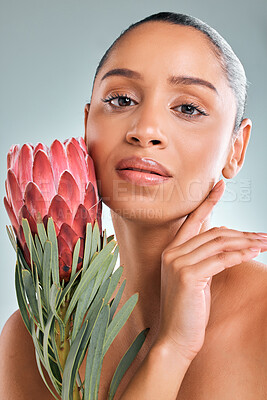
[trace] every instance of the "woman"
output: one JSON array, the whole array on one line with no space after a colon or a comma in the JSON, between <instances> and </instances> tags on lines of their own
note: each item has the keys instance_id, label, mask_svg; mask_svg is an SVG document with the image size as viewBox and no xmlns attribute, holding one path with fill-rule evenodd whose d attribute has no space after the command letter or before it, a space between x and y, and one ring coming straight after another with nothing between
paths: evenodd
<instances>
[{"instance_id":1,"label":"woman","mask_svg":"<svg viewBox=\"0 0 267 400\"><path fill-rule=\"evenodd\" d=\"M221 179L217 185L221 173L227 180L233 178L242 167L251 131L251 120L243 118L246 99L246 78L242 65L229 46L214 30L195 18L175 13L158 13L132 26L117 39L103 57L96 72L91 101L85 108L85 140L95 164L100 196L110 209L120 252L120 261L124 268L120 285L126 277L127 282L119 309L132 294L139 292L139 300L133 312L109 350L104 360L100 384L99 399L106 399L110 381L121 358L139 332L149 326L150 331L142 348L120 384L115 398L120 400L143 399L215 400L238 399L265 399L267 395L267 377L266 301L267 279L265 265L251 260L260 252L267 250L267 234L242 232L224 227L210 228L210 214L222 195L225 187ZM51 398L38 374L37 367L33 371L34 355L32 342L17 312L8 321L3 331L1 342L2 362L6 367L1 369L1 396L6 399ZM20 376L22 368L25 376L15 382L10 376ZM79 370L84 377L86 359Z\"/></svg>"}]
</instances>

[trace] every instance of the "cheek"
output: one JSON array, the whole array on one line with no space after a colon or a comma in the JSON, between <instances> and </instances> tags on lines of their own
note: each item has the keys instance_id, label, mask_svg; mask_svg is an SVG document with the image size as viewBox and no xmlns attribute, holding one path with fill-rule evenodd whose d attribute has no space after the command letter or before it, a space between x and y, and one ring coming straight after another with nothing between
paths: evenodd
<instances>
[{"instance_id":1,"label":"cheek","mask_svg":"<svg viewBox=\"0 0 267 400\"><path fill-rule=\"evenodd\" d=\"M200 200L204 198L217 180L221 172L227 144L226 139L226 132L218 129L219 128L212 130L210 130L208 134L204 131L202 135L198 134L195 135L194 139L180 144L176 148L175 152L179 155L180 162L177 163L177 179L180 185L183 189L184 197L188 200Z\"/></svg>"}]
</instances>

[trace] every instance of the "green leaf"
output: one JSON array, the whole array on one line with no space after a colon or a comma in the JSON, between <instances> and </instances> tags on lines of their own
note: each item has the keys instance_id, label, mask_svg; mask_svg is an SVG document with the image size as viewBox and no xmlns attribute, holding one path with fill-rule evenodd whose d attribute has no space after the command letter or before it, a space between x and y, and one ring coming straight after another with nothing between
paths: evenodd
<instances>
[{"instance_id":1,"label":"green leaf","mask_svg":"<svg viewBox=\"0 0 267 400\"><path fill-rule=\"evenodd\" d=\"M108 327L107 333L104 345L104 355L123 326L129 317L135 306L138 300L139 295L140 294L136 293L130 297L119 311L115 316Z\"/></svg>"},{"instance_id":2,"label":"green leaf","mask_svg":"<svg viewBox=\"0 0 267 400\"><path fill-rule=\"evenodd\" d=\"M94 225L91 244L90 259L90 263L92 257L97 250L100 250L100 235L99 228L97 223L94 224Z\"/></svg>"},{"instance_id":3,"label":"green leaf","mask_svg":"<svg viewBox=\"0 0 267 400\"><path fill-rule=\"evenodd\" d=\"M31 270L27 263L21 250L19 246L17 246L17 258L19 262L20 262L23 267L23 269L27 269L30 273L31 271Z\"/></svg>"},{"instance_id":4,"label":"green leaf","mask_svg":"<svg viewBox=\"0 0 267 400\"><path fill-rule=\"evenodd\" d=\"M35 244L38 256L38 257L40 261L41 267L43 263L43 249L37 234L35 234Z\"/></svg>"},{"instance_id":5,"label":"green leaf","mask_svg":"<svg viewBox=\"0 0 267 400\"><path fill-rule=\"evenodd\" d=\"M58 400L58 398L53 392L47 382L43 373L43 372L40 359L39 355L36 349L35 350L36 360L39 372L47 388L50 392L53 397L57 400Z\"/></svg>"},{"instance_id":6,"label":"green leaf","mask_svg":"<svg viewBox=\"0 0 267 400\"><path fill-rule=\"evenodd\" d=\"M44 365L49 376L54 386L58 393L62 392L61 391L60 373L58 370L58 377L55 376L53 371L52 370L51 365L49 359L49 348L50 332L54 324L52 324L55 318L54 313L53 315L52 311L48 317L47 323L45 327L43 343L43 355Z\"/></svg>"},{"instance_id":7,"label":"green leaf","mask_svg":"<svg viewBox=\"0 0 267 400\"><path fill-rule=\"evenodd\" d=\"M113 400L115 394L121 380L125 373L128 369L132 363L142 346L150 329L151 328L147 328L143 330L143 331L139 333L122 358L113 376L110 386L108 396L108 400Z\"/></svg>"},{"instance_id":8,"label":"green leaf","mask_svg":"<svg viewBox=\"0 0 267 400\"><path fill-rule=\"evenodd\" d=\"M52 245L52 273L53 283L57 284L58 285L60 284L59 275L58 254L58 245L56 233L54 223L52 217L48 217L47 228L47 232L49 241L51 241Z\"/></svg>"},{"instance_id":9,"label":"green leaf","mask_svg":"<svg viewBox=\"0 0 267 400\"><path fill-rule=\"evenodd\" d=\"M99 289L101 284L103 281L103 276L104 276L107 269L108 269L112 259L113 255L111 254L109 254L106 259L103 263L96 276L94 280L94 285L86 290L86 292L89 292L90 290L90 295L88 303L88 308L95 295Z\"/></svg>"},{"instance_id":10,"label":"green leaf","mask_svg":"<svg viewBox=\"0 0 267 400\"><path fill-rule=\"evenodd\" d=\"M61 295L62 291L62 289L59 285L59 288L54 282L52 286L51 285L49 301L51 310L53 314L57 320L59 324L60 332L60 338L62 344L64 342L65 332L65 326L57 311Z\"/></svg>"},{"instance_id":11,"label":"green leaf","mask_svg":"<svg viewBox=\"0 0 267 400\"><path fill-rule=\"evenodd\" d=\"M111 299L113 300L111 306L110 315L110 319L109 323L110 323L116 311L118 306L121 299L122 294L125 286L126 284L126 278L121 285L116 295L115 299Z\"/></svg>"},{"instance_id":12,"label":"green leaf","mask_svg":"<svg viewBox=\"0 0 267 400\"><path fill-rule=\"evenodd\" d=\"M105 301L105 303L109 301L110 297L115 290L121 277L123 271L123 267L121 266L108 278L110 281L107 293L106 294L104 299Z\"/></svg>"},{"instance_id":13,"label":"green leaf","mask_svg":"<svg viewBox=\"0 0 267 400\"><path fill-rule=\"evenodd\" d=\"M66 323L68 320L78 300L83 292L88 286L90 282L94 277L97 273L99 269L105 261L105 260L116 244L116 243L117 242L113 241L106 246L100 252L97 256L92 262L89 267L86 271L84 275L74 293L72 297L65 316L64 322Z\"/></svg>"},{"instance_id":14,"label":"green leaf","mask_svg":"<svg viewBox=\"0 0 267 400\"><path fill-rule=\"evenodd\" d=\"M105 281L101 286L97 294L94 299L92 304L90 304L90 308L87 315L87 318L90 319L93 314L96 307L96 305L100 300L104 302L104 304L107 304L109 300L111 295L116 287L121 275L123 267L119 268L121 269L116 270L114 274Z\"/></svg>"},{"instance_id":15,"label":"green leaf","mask_svg":"<svg viewBox=\"0 0 267 400\"><path fill-rule=\"evenodd\" d=\"M36 298L35 287L32 277L31 273L27 270L22 270L22 276L23 282L26 292L29 303L34 316L39 325L40 323L40 322L38 310L38 306Z\"/></svg>"},{"instance_id":16,"label":"green leaf","mask_svg":"<svg viewBox=\"0 0 267 400\"><path fill-rule=\"evenodd\" d=\"M41 276L42 275L40 259L39 259L36 247L34 243L28 220L26 218L22 218L22 225L25 238L30 254L32 263L35 262L37 266L39 276Z\"/></svg>"},{"instance_id":17,"label":"green leaf","mask_svg":"<svg viewBox=\"0 0 267 400\"><path fill-rule=\"evenodd\" d=\"M88 312L86 318L87 319L91 321L92 320L93 321L96 317L96 313L98 313L98 306L99 302L103 304L104 306L105 302L105 297L108 290L109 284L110 284L110 280L108 279L102 284L97 294L93 300L92 304L90 304Z\"/></svg>"},{"instance_id":18,"label":"green leaf","mask_svg":"<svg viewBox=\"0 0 267 400\"><path fill-rule=\"evenodd\" d=\"M32 319L36 325L39 325L39 323L36 319L30 306L31 305L27 303L27 299L25 295L27 295L26 289L23 282L23 278L22 275L23 271L26 271L31 274L29 271L24 269L20 259L18 257L17 260L19 267L18 269L19 277L21 284L22 291L23 295L25 298L25 302L29 316L29 319ZM34 287L33 288L34 290Z\"/></svg>"},{"instance_id":19,"label":"green leaf","mask_svg":"<svg viewBox=\"0 0 267 400\"><path fill-rule=\"evenodd\" d=\"M109 267L106 272L106 273L103 278L103 282L104 281L112 274L116 264L117 259L119 252L119 246L117 245L112 255L112 260Z\"/></svg>"},{"instance_id":20,"label":"green leaf","mask_svg":"<svg viewBox=\"0 0 267 400\"><path fill-rule=\"evenodd\" d=\"M37 223L37 228L38 234L41 244L44 250L45 241L46 242L48 238L47 237L46 231L44 225L42 221L41 223Z\"/></svg>"},{"instance_id":21,"label":"green leaf","mask_svg":"<svg viewBox=\"0 0 267 400\"><path fill-rule=\"evenodd\" d=\"M88 343L91 333L91 329L87 321L85 321L81 329L78 333L75 339L72 343L70 349L65 365L63 374L62 389L62 400L73 400L73 392L76 376L78 372L80 366L85 355L87 349Z\"/></svg>"},{"instance_id":22,"label":"green leaf","mask_svg":"<svg viewBox=\"0 0 267 400\"><path fill-rule=\"evenodd\" d=\"M74 340L82 324L85 314L87 311L90 305L91 301L92 290L95 282L96 277L91 280L87 289L81 295L78 301L77 308L75 314L75 315L72 334L72 340Z\"/></svg>"},{"instance_id":23,"label":"green leaf","mask_svg":"<svg viewBox=\"0 0 267 400\"><path fill-rule=\"evenodd\" d=\"M82 271L82 277L88 267L89 263L91 246L92 236L92 225L91 223L87 223L86 228L86 232L85 243L83 260Z\"/></svg>"},{"instance_id":24,"label":"green leaf","mask_svg":"<svg viewBox=\"0 0 267 400\"><path fill-rule=\"evenodd\" d=\"M55 323L55 319L53 319L51 326L50 333L50 337L53 350L54 355L56 360L56 362L61 373L63 373L63 370L60 361L59 357L58 352L56 341L56 334Z\"/></svg>"},{"instance_id":25,"label":"green leaf","mask_svg":"<svg viewBox=\"0 0 267 400\"><path fill-rule=\"evenodd\" d=\"M16 247L17 247L16 241L13 234L12 235L11 226L9 228L6 224L6 228L8 235L9 239L15 251L16 251Z\"/></svg>"},{"instance_id":26,"label":"green leaf","mask_svg":"<svg viewBox=\"0 0 267 400\"><path fill-rule=\"evenodd\" d=\"M107 238L106 229L104 229L103 234L103 246L104 248L107 243Z\"/></svg>"},{"instance_id":27,"label":"green leaf","mask_svg":"<svg viewBox=\"0 0 267 400\"><path fill-rule=\"evenodd\" d=\"M90 307L86 318L90 320L92 319L90 318L95 318L94 314L97 307L98 302L101 301L106 305L110 297L114 290L114 284L116 288L116 283L120 278L120 277L122 270L122 266L121 268L115 275L115 273L104 282L101 286L99 290L93 300L92 304L89 304L88 307Z\"/></svg>"},{"instance_id":28,"label":"green leaf","mask_svg":"<svg viewBox=\"0 0 267 400\"><path fill-rule=\"evenodd\" d=\"M58 305L58 307L60 307L63 301L64 301L68 294L71 290L75 284L75 282L81 273L83 271L80 269L70 280L63 290L61 294L60 299Z\"/></svg>"},{"instance_id":29,"label":"green leaf","mask_svg":"<svg viewBox=\"0 0 267 400\"><path fill-rule=\"evenodd\" d=\"M51 285L51 272L52 252L52 244L51 242L47 240L44 244L44 248L43 263L42 267L43 273L43 286L44 296L46 307L49 314L50 309L49 294L49 293Z\"/></svg>"},{"instance_id":30,"label":"green leaf","mask_svg":"<svg viewBox=\"0 0 267 400\"><path fill-rule=\"evenodd\" d=\"M79 237L74 248L72 263L71 278L74 276L77 270L78 259L79 255L80 247L80 239Z\"/></svg>"},{"instance_id":31,"label":"green leaf","mask_svg":"<svg viewBox=\"0 0 267 400\"><path fill-rule=\"evenodd\" d=\"M52 391L49 386L44 376L41 366L41 361L44 366L46 370L46 367L43 355L42 349L40 348L40 344L32 322L31 320L32 325L31 330L32 328L32 333L31 333L35 349L36 359L38 368L42 378L45 384L49 390L53 397L57 399L57 398ZM58 385L55 385L55 384L52 379L52 382L58 394L60 394L60 390Z\"/></svg>"},{"instance_id":32,"label":"green leaf","mask_svg":"<svg viewBox=\"0 0 267 400\"><path fill-rule=\"evenodd\" d=\"M36 284L35 289L37 300L38 311L39 319L41 326L43 332L44 330L44 323L42 307L42 302L40 289L39 284L38 274L36 264L34 264L35 280Z\"/></svg>"},{"instance_id":33,"label":"green leaf","mask_svg":"<svg viewBox=\"0 0 267 400\"><path fill-rule=\"evenodd\" d=\"M103 361L103 345L107 329L109 318L109 305L104 305L96 322L91 338L90 343L88 347L88 352L86 364L85 381L84 397L87 399L97 400L98 396L99 383L101 370Z\"/></svg>"},{"instance_id":34,"label":"green leaf","mask_svg":"<svg viewBox=\"0 0 267 400\"><path fill-rule=\"evenodd\" d=\"M28 312L27 314L28 307L24 290L24 286L23 286L21 270L19 265L17 261L16 265L15 274L15 286L17 299L21 315L25 325L29 333L31 334L30 319L29 321Z\"/></svg>"},{"instance_id":35,"label":"green leaf","mask_svg":"<svg viewBox=\"0 0 267 400\"><path fill-rule=\"evenodd\" d=\"M37 327L36 331L36 335L38 339L40 349L43 355L43 345L44 335L43 331L38 328L40 327ZM53 360L53 363L57 363L56 358L54 353L54 349L50 342L51 341L48 341L49 349L48 347L49 353L49 357L52 362Z\"/></svg>"},{"instance_id":36,"label":"green leaf","mask_svg":"<svg viewBox=\"0 0 267 400\"><path fill-rule=\"evenodd\" d=\"M110 241L114 239L114 235L110 235L107 239L107 243L111 242Z\"/></svg>"}]
</instances>

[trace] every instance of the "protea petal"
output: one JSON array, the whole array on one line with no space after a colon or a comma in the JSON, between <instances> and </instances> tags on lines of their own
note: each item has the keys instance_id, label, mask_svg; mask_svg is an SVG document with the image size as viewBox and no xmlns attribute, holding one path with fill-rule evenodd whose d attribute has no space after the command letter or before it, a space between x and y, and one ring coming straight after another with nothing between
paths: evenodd
<instances>
[{"instance_id":1,"label":"protea petal","mask_svg":"<svg viewBox=\"0 0 267 400\"><path fill-rule=\"evenodd\" d=\"M59 272L60 280L63 280L63 278L65 282L68 282L70 278L71 273L72 261L72 253L67 249L65 249L65 250L59 258Z\"/></svg>"},{"instance_id":2,"label":"protea petal","mask_svg":"<svg viewBox=\"0 0 267 400\"><path fill-rule=\"evenodd\" d=\"M55 195L51 203L48 211L48 215L52 217L53 219L57 224L60 229L62 224L62 223L66 222L69 226L70 224L71 226L73 217L71 211L64 199L59 195Z\"/></svg>"},{"instance_id":3,"label":"protea petal","mask_svg":"<svg viewBox=\"0 0 267 400\"><path fill-rule=\"evenodd\" d=\"M63 197L70 209L72 213L72 215L75 215L77 209L80 203L80 191L78 186L70 172L66 171L64 171L61 176L60 179L58 189L58 194Z\"/></svg>"},{"instance_id":4,"label":"protea petal","mask_svg":"<svg viewBox=\"0 0 267 400\"><path fill-rule=\"evenodd\" d=\"M7 190L8 200L9 200L15 214L17 216L20 209L23 205L23 199L21 190L18 182L16 177L14 173L10 168L7 172Z\"/></svg>"},{"instance_id":5,"label":"protea petal","mask_svg":"<svg viewBox=\"0 0 267 400\"><path fill-rule=\"evenodd\" d=\"M12 145L9 150L7 156L7 169L11 168L12 169L14 168L14 164L16 159L17 159L19 152L20 148L19 145L15 144L17 145Z\"/></svg>"},{"instance_id":6,"label":"protea petal","mask_svg":"<svg viewBox=\"0 0 267 400\"><path fill-rule=\"evenodd\" d=\"M19 154L18 167L18 180L21 190L21 191L23 195L26 186L29 181L32 181L33 156L33 152L30 145L26 143L22 147Z\"/></svg>"},{"instance_id":7,"label":"protea petal","mask_svg":"<svg viewBox=\"0 0 267 400\"><path fill-rule=\"evenodd\" d=\"M50 162L47 155L44 151L40 149L37 152L34 157L33 166L33 180L39 188L42 194L47 207L48 208L51 199L56 193L53 174Z\"/></svg>"},{"instance_id":8,"label":"protea petal","mask_svg":"<svg viewBox=\"0 0 267 400\"><path fill-rule=\"evenodd\" d=\"M36 221L37 219L37 215L38 211L40 212L42 219L47 213L47 206L41 193L36 183L32 182L28 182L28 183L25 189L25 204L29 212L33 217Z\"/></svg>"},{"instance_id":9,"label":"protea petal","mask_svg":"<svg viewBox=\"0 0 267 400\"><path fill-rule=\"evenodd\" d=\"M49 155L51 164L53 171L56 190L58 191L58 185L60 177L63 171L68 170L68 164L65 147L64 146L60 141L56 139L52 144L50 148Z\"/></svg>"},{"instance_id":10,"label":"protea petal","mask_svg":"<svg viewBox=\"0 0 267 400\"><path fill-rule=\"evenodd\" d=\"M86 208L81 204L80 204L75 215L74 220L73 218L72 228L76 234L80 237L85 237L86 227L87 222L92 223L90 216Z\"/></svg>"},{"instance_id":11,"label":"protea petal","mask_svg":"<svg viewBox=\"0 0 267 400\"><path fill-rule=\"evenodd\" d=\"M73 251L77 241L79 237L78 236L70 226L65 223L63 223L60 229L58 237L62 237L64 239L68 246L71 252Z\"/></svg>"},{"instance_id":12,"label":"protea petal","mask_svg":"<svg viewBox=\"0 0 267 400\"><path fill-rule=\"evenodd\" d=\"M85 164L83 169L83 166L82 161L77 150L75 146L72 142L69 142L66 147L67 157L68 158L69 170L78 186L80 190L80 196L82 192L84 194L85 186L87 179L87 175L86 166ZM82 202L82 198L81 196L79 201L80 203Z\"/></svg>"},{"instance_id":13,"label":"protea petal","mask_svg":"<svg viewBox=\"0 0 267 400\"><path fill-rule=\"evenodd\" d=\"M70 249L67 243L63 237L64 236L59 235L57 239L58 241L58 253L61 257L61 255L64 251L67 248L70 252Z\"/></svg>"},{"instance_id":14,"label":"protea petal","mask_svg":"<svg viewBox=\"0 0 267 400\"><path fill-rule=\"evenodd\" d=\"M31 231L33 234L37 234L38 233L37 229L37 225L36 222L32 216L29 212L26 206L27 205L23 205L23 206L20 210L18 216L19 214L19 223L22 224L22 218L27 218Z\"/></svg>"},{"instance_id":15,"label":"protea petal","mask_svg":"<svg viewBox=\"0 0 267 400\"><path fill-rule=\"evenodd\" d=\"M82 195L81 199L81 201L84 196L86 184L88 181L88 175L87 166L85 158L85 155L79 143L75 138L71 138L66 148L67 154L68 155L69 169L74 177L77 183L80 181L79 185L81 194ZM74 149L73 147L72 145L74 145Z\"/></svg>"},{"instance_id":16,"label":"protea petal","mask_svg":"<svg viewBox=\"0 0 267 400\"><path fill-rule=\"evenodd\" d=\"M96 180L95 170L93 160L87 153L86 157L86 161L88 174L88 180L93 184L95 191L96 195L98 192L98 190ZM98 198L98 195L97 196Z\"/></svg>"},{"instance_id":17,"label":"protea petal","mask_svg":"<svg viewBox=\"0 0 267 400\"><path fill-rule=\"evenodd\" d=\"M80 157L84 159L85 157L84 151L83 150L80 145L80 143L76 138L72 137L71 139L70 137L68 144L71 143L73 144L78 152Z\"/></svg>"},{"instance_id":18,"label":"protea petal","mask_svg":"<svg viewBox=\"0 0 267 400\"><path fill-rule=\"evenodd\" d=\"M88 153L87 147L85 142L83 138L79 136L77 139L80 145L80 146L82 149L84 153L84 155L85 157Z\"/></svg>"},{"instance_id":19,"label":"protea petal","mask_svg":"<svg viewBox=\"0 0 267 400\"><path fill-rule=\"evenodd\" d=\"M34 157L35 155L39 149L43 150L46 154L48 150L48 149L46 145L40 142L34 147L33 154Z\"/></svg>"},{"instance_id":20,"label":"protea petal","mask_svg":"<svg viewBox=\"0 0 267 400\"><path fill-rule=\"evenodd\" d=\"M18 235L18 239L22 249L23 250L26 243L26 242L23 230L22 225L19 226Z\"/></svg>"},{"instance_id":21,"label":"protea petal","mask_svg":"<svg viewBox=\"0 0 267 400\"><path fill-rule=\"evenodd\" d=\"M97 214L97 220L100 232L101 235L102 233L102 199L100 199L98 203Z\"/></svg>"},{"instance_id":22,"label":"protea petal","mask_svg":"<svg viewBox=\"0 0 267 400\"><path fill-rule=\"evenodd\" d=\"M14 229L17 233L19 229L19 223L17 218L14 212L12 207L9 203L6 197L4 197L4 204L9 217L12 225Z\"/></svg>"},{"instance_id":23,"label":"protea petal","mask_svg":"<svg viewBox=\"0 0 267 400\"><path fill-rule=\"evenodd\" d=\"M97 203L97 199L95 190L93 184L90 182L88 182L86 189L86 191L83 204L84 204L84 206L87 210L90 216L91 221L94 222L95 219L97 214L97 207L98 207Z\"/></svg>"},{"instance_id":24,"label":"protea petal","mask_svg":"<svg viewBox=\"0 0 267 400\"><path fill-rule=\"evenodd\" d=\"M43 220L43 223L46 230L47 232L47 225L49 216L47 215L45 215L42 220ZM53 221L54 223L56 234L57 237L58 235L60 230L56 222L57 221Z\"/></svg>"},{"instance_id":25,"label":"protea petal","mask_svg":"<svg viewBox=\"0 0 267 400\"><path fill-rule=\"evenodd\" d=\"M26 242L25 242L22 248L23 250L23 254L26 261L29 266L30 268L31 266L30 255L29 250L27 246Z\"/></svg>"}]
</instances>

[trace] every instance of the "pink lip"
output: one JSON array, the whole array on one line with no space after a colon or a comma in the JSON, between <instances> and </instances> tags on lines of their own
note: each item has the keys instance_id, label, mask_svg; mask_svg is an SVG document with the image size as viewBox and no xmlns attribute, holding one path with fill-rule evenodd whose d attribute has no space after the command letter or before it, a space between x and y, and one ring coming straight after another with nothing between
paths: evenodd
<instances>
[{"instance_id":1,"label":"pink lip","mask_svg":"<svg viewBox=\"0 0 267 400\"><path fill-rule=\"evenodd\" d=\"M157 175L159 179L160 178L157 174L158 174L162 177L171 177L171 174L169 172L164 166L152 159L142 157L142 158L136 156L132 156L132 157L122 159L118 162L116 166L116 170L126 170L130 168L140 169L142 174L146 172L151 175L151 179L153 176L155 179Z\"/></svg>"}]
</instances>

